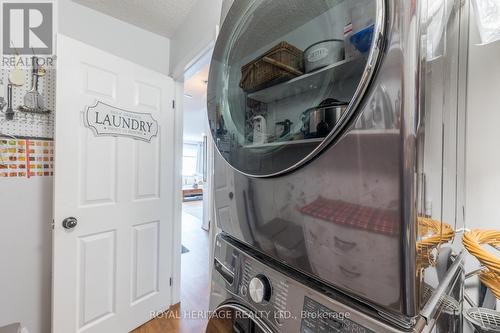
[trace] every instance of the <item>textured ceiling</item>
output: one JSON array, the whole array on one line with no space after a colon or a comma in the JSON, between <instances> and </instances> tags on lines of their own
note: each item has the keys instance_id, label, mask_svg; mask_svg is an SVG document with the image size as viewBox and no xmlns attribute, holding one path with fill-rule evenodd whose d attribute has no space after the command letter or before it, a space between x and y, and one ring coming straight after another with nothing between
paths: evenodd
<instances>
[{"instance_id":1,"label":"textured ceiling","mask_svg":"<svg viewBox=\"0 0 500 333\"><path fill-rule=\"evenodd\" d=\"M134 25L157 34L170 38L184 20L197 1L198 0L72 0L75 2Z\"/></svg>"},{"instance_id":2,"label":"textured ceiling","mask_svg":"<svg viewBox=\"0 0 500 333\"><path fill-rule=\"evenodd\" d=\"M278 37L282 37L332 8L343 1L337 0L310 0L306 1L302 0L265 0L260 2L260 5L253 9L242 26L243 27L233 48L238 49L238 52L232 52L232 57L243 58L270 43L275 42ZM237 6L229 12L228 21L233 21L221 29L221 38L228 38L227 34L232 32L235 25L241 24L240 17L242 10ZM240 13L235 15L235 11Z\"/></svg>"}]
</instances>

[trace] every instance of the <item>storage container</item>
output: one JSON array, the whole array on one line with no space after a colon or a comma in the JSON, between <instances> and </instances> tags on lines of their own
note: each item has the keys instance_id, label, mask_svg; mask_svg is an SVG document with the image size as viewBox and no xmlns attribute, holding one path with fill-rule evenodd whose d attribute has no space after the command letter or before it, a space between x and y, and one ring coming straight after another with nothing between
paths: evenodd
<instances>
[{"instance_id":1,"label":"storage container","mask_svg":"<svg viewBox=\"0 0 500 333\"><path fill-rule=\"evenodd\" d=\"M250 93L284 82L301 75L304 73L303 58L303 51L285 42L281 42L264 54L241 68L242 76L240 86L245 92Z\"/></svg>"},{"instance_id":2,"label":"storage container","mask_svg":"<svg viewBox=\"0 0 500 333\"><path fill-rule=\"evenodd\" d=\"M314 44L307 48L304 52L304 57L305 69L306 73L308 73L335 63L344 60L344 41L337 39L327 40L318 42Z\"/></svg>"}]
</instances>

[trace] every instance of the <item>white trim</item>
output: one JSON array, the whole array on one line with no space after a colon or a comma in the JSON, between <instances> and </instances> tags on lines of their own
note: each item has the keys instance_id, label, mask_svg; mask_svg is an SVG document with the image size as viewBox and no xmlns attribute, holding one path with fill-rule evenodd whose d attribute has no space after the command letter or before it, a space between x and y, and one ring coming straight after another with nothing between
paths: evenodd
<instances>
[{"instance_id":1,"label":"white trim","mask_svg":"<svg viewBox=\"0 0 500 333\"><path fill-rule=\"evenodd\" d=\"M182 235L182 199L181 195L182 191L182 173L183 129L183 83L178 81L174 81L175 99L175 122L174 126L175 130L175 150L174 154L175 158L174 165L174 177L175 181L174 186L174 210L173 215L174 219L173 228L173 247L172 251L173 255L172 266L173 283L172 290L172 305L180 302L181 270L181 257Z\"/></svg>"},{"instance_id":2,"label":"white trim","mask_svg":"<svg viewBox=\"0 0 500 333\"><path fill-rule=\"evenodd\" d=\"M186 80L195 74L206 64L211 62L212 56L214 49L215 45L215 41L212 41L195 57L187 64L185 68L183 77L185 82Z\"/></svg>"}]
</instances>

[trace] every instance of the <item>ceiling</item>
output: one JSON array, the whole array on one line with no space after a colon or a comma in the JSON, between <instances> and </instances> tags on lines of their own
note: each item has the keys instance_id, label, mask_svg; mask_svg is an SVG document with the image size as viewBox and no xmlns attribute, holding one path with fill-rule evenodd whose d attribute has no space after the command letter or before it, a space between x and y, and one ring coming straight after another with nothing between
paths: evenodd
<instances>
[{"instance_id":1,"label":"ceiling","mask_svg":"<svg viewBox=\"0 0 500 333\"><path fill-rule=\"evenodd\" d=\"M206 80L208 80L209 69L209 65L207 62L191 76L184 81L184 104L183 108L184 126L184 141L202 141L202 135L207 132L206 126L207 120L206 112L207 94L207 87Z\"/></svg>"},{"instance_id":2,"label":"ceiling","mask_svg":"<svg viewBox=\"0 0 500 333\"><path fill-rule=\"evenodd\" d=\"M103 13L162 36L171 38L177 29L185 19L190 11L198 0L72 0L75 2Z\"/></svg>"},{"instance_id":3,"label":"ceiling","mask_svg":"<svg viewBox=\"0 0 500 333\"><path fill-rule=\"evenodd\" d=\"M280 40L292 31L309 22L328 11L342 1L336 0L327 1L323 0L286 0L286 6L283 5L283 1L264 1L252 11L245 21L231 52L231 57L238 59L242 59L255 52L261 48L275 42ZM234 15L227 18L228 24L222 27L220 33L221 40L230 40L235 24L241 24L241 19L240 15ZM240 2L241 6L235 8L242 12L248 7L244 2ZM223 55L217 54L217 58L221 59ZM222 47L219 51L223 52L225 51ZM344 23L342 14L342 28Z\"/></svg>"}]
</instances>

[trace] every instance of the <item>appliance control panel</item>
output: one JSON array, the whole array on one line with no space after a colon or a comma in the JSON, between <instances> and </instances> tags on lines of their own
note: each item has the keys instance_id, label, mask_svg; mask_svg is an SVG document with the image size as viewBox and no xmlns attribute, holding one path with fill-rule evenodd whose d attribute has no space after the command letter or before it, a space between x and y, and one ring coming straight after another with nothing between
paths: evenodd
<instances>
[{"instance_id":1,"label":"appliance control panel","mask_svg":"<svg viewBox=\"0 0 500 333\"><path fill-rule=\"evenodd\" d=\"M325 332L352 333L402 332L336 300L313 288L310 280L298 280L295 274L266 260L240 245L226 235L218 235L215 248L214 269L218 276L217 280L224 281L225 289L235 297L230 300L237 301L252 311L269 325L274 327L277 332L321 333Z\"/></svg>"},{"instance_id":2,"label":"appliance control panel","mask_svg":"<svg viewBox=\"0 0 500 333\"><path fill-rule=\"evenodd\" d=\"M286 312L289 285L285 279L274 271L272 269L252 260L244 260L245 262L242 274L241 284L239 289L239 293L241 297L251 303L255 308L270 317L276 326L282 325L282 314Z\"/></svg>"},{"instance_id":3,"label":"appliance control panel","mask_svg":"<svg viewBox=\"0 0 500 333\"><path fill-rule=\"evenodd\" d=\"M371 330L364 327L348 319L349 313L336 312L330 309L306 296L304 299L303 311L302 312L301 333L317 333L328 332L351 333L376 333Z\"/></svg>"}]
</instances>

